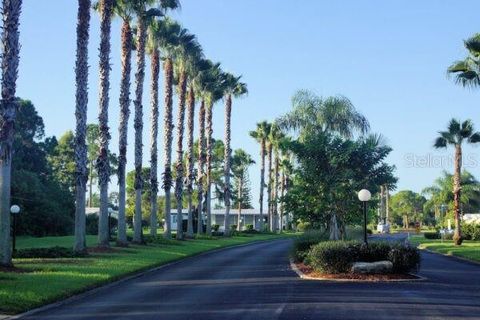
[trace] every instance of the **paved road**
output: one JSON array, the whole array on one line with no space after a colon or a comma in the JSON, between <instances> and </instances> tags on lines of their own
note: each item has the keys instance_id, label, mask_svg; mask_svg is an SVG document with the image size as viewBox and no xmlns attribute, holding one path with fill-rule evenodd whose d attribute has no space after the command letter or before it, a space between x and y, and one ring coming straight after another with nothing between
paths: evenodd
<instances>
[{"instance_id":1,"label":"paved road","mask_svg":"<svg viewBox=\"0 0 480 320\"><path fill-rule=\"evenodd\" d=\"M424 253L421 275L430 279L424 282L382 283L347 283L300 280L289 267L287 255L291 240L281 240L267 243L259 243L194 258L127 282L72 303L32 316L27 319L164 319L206 319L210 320L223 319L381 319L480 319L480 266L461 262L434 254Z\"/></svg>"}]
</instances>

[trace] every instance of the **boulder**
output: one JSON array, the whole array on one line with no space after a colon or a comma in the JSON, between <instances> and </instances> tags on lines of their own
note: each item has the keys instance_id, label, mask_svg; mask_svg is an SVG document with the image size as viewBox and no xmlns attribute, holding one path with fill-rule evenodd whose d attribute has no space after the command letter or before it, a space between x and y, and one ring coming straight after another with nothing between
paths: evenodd
<instances>
[{"instance_id":1,"label":"boulder","mask_svg":"<svg viewBox=\"0 0 480 320\"><path fill-rule=\"evenodd\" d=\"M393 266L392 262L388 261L377 261L375 262L355 262L352 267L352 273L371 274L379 274L390 273L392 270Z\"/></svg>"}]
</instances>

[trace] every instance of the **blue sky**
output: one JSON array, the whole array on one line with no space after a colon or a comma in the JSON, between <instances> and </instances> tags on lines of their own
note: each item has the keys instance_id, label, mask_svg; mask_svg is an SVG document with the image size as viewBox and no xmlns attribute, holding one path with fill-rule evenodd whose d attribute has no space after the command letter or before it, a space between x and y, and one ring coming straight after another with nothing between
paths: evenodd
<instances>
[{"instance_id":1,"label":"blue sky","mask_svg":"<svg viewBox=\"0 0 480 320\"><path fill-rule=\"evenodd\" d=\"M432 146L437 131L443 129L450 118L471 119L480 126L480 91L461 88L446 77L446 69L451 62L465 56L462 40L479 31L478 21L479 1L444 1L434 0L412 1L352 0L330 1L245 0L239 1L213 0L182 0L182 10L173 16L197 35L209 59L222 62L224 69L243 76L249 87L249 96L233 104L232 148L245 148L259 163L258 146L248 135L258 121L271 120L291 109L290 98L297 89L310 89L323 96L341 94L351 99L355 106L369 118L373 131L383 134L394 150L387 161L397 166L398 188L418 191L430 184L444 169L452 170L447 153L434 150ZM18 96L32 100L45 122L47 135L59 135L74 127L74 63L75 53L76 1L54 0L24 0L21 30L22 42ZM118 151L118 106L120 62L119 55L120 20L115 20L112 29L112 66L110 112L112 138L111 150ZM94 12L92 16L90 51L90 88L88 122L96 122L98 108L98 64L99 18ZM149 73L147 69L144 104L145 108L144 163L148 166L149 124ZM480 178L480 149L468 147L464 150L472 172ZM214 137L223 137L223 107L220 102L214 112ZM257 200L259 180L258 165L250 170L254 204ZM128 168L133 169L133 123L130 127ZM112 192L117 188L113 182Z\"/></svg>"}]
</instances>

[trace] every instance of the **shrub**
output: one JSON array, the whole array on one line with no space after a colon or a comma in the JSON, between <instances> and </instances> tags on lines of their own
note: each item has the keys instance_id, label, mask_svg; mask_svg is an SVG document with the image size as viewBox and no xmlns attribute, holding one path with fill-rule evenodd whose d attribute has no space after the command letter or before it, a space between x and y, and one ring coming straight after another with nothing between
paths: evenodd
<instances>
[{"instance_id":1,"label":"shrub","mask_svg":"<svg viewBox=\"0 0 480 320\"><path fill-rule=\"evenodd\" d=\"M328 239L327 233L321 230L311 230L304 232L304 234L296 238L295 238L292 249L291 255L295 261L303 261L308 251L312 246Z\"/></svg>"},{"instance_id":2,"label":"shrub","mask_svg":"<svg viewBox=\"0 0 480 320\"><path fill-rule=\"evenodd\" d=\"M441 237L440 233L438 232L425 232L424 235L425 238L428 239L440 239Z\"/></svg>"},{"instance_id":3,"label":"shrub","mask_svg":"<svg viewBox=\"0 0 480 320\"><path fill-rule=\"evenodd\" d=\"M245 231L253 231L254 229L254 228L253 224L247 224L245 227Z\"/></svg>"},{"instance_id":4,"label":"shrub","mask_svg":"<svg viewBox=\"0 0 480 320\"><path fill-rule=\"evenodd\" d=\"M233 232L237 230L237 225L230 225L230 231Z\"/></svg>"},{"instance_id":5,"label":"shrub","mask_svg":"<svg viewBox=\"0 0 480 320\"><path fill-rule=\"evenodd\" d=\"M56 247L44 248L34 248L22 249L18 250L13 253L14 258L72 258L83 257L89 255L86 253L76 253L70 248L55 246Z\"/></svg>"},{"instance_id":6,"label":"shrub","mask_svg":"<svg viewBox=\"0 0 480 320\"><path fill-rule=\"evenodd\" d=\"M461 227L462 227L462 231L463 239L468 240L480 240L480 224L476 223L463 223Z\"/></svg>"},{"instance_id":7,"label":"shrub","mask_svg":"<svg viewBox=\"0 0 480 320\"><path fill-rule=\"evenodd\" d=\"M311 224L308 222L299 222L297 225L297 231L300 232L304 232L310 229L311 229Z\"/></svg>"},{"instance_id":8,"label":"shrub","mask_svg":"<svg viewBox=\"0 0 480 320\"><path fill-rule=\"evenodd\" d=\"M371 262L385 260L391 261L393 265L392 272L399 273L405 273L419 266L420 260L420 255L417 248L404 245L397 243L377 242L373 242L366 246L362 243L355 241L325 241L317 244L312 247L305 258L305 262L312 266L315 270L326 273L349 273L354 262Z\"/></svg>"},{"instance_id":9,"label":"shrub","mask_svg":"<svg viewBox=\"0 0 480 320\"><path fill-rule=\"evenodd\" d=\"M212 227L212 231L214 232L218 232L220 227L220 225L218 224L213 224Z\"/></svg>"}]
</instances>

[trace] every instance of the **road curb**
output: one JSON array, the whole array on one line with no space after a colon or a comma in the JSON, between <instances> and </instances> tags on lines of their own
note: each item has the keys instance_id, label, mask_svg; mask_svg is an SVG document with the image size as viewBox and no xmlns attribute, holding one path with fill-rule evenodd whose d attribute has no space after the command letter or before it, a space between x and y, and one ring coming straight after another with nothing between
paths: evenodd
<instances>
[{"instance_id":1,"label":"road curb","mask_svg":"<svg viewBox=\"0 0 480 320\"><path fill-rule=\"evenodd\" d=\"M104 284L73 295L64 299L38 307L22 313L14 315L8 315L0 314L0 320L8 320L19 319L33 315L37 313L49 310L53 308L61 306L65 304L77 301L95 294L103 290L109 289L131 280L143 277L151 273L170 267L179 263L194 259L206 255L220 252L225 250L257 244L283 240L283 241L290 240L290 236L285 238L282 238L259 240L241 244L223 247L202 252L174 261L133 274L134 275L127 276L109 283Z\"/></svg>"},{"instance_id":2,"label":"road curb","mask_svg":"<svg viewBox=\"0 0 480 320\"><path fill-rule=\"evenodd\" d=\"M301 279L313 281L317 281L340 282L355 282L362 283L369 282L367 283L376 282L411 282L426 281L426 278L417 274L407 273L418 278L414 279L401 279L379 280L372 280L350 279L341 279L321 278L311 277L302 272L296 265L292 258L290 260L290 267Z\"/></svg>"}]
</instances>

